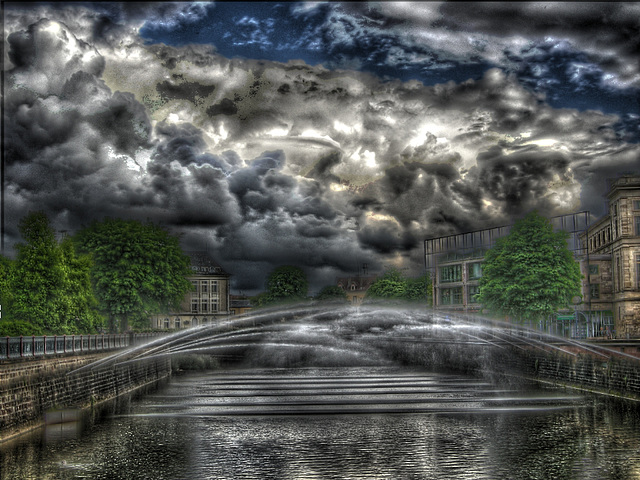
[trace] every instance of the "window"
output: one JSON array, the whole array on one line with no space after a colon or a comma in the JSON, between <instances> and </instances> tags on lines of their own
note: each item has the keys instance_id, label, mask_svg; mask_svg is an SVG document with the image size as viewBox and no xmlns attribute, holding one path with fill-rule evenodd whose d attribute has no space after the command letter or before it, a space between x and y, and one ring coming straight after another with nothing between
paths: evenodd
<instances>
[{"instance_id":1,"label":"window","mask_svg":"<svg viewBox=\"0 0 640 480\"><path fill-rule=\"evenodd\" d=\"M201 283L201 293L205 293L204 294L208 293L208 281L206 280L202 280Z\"/></svg>"},{"instance_id":2,"label":"window","mask_svg":"<svg viewBox=\"0 0 640 480\"><path fill-rule=\"evenodd\" d=\"M208 310L208 302L205 300L203 300L201 304L201 311L202 313L206 313Z\"/></svg>"},{"instance_id":3,"label":"window","mask_svg":"<svg viewBox=\"0 0 640 480\"><path fill-rule=\"evenodd\" d=\"M440 279L441 283L458 282L462 280L462 269L461 265L454 265L450 266L440 267Z\"/></svg>"},{"instance_id":4,"label":"window","mask_svg":"<svg viewBox=\"0 0 640 480\"><path fill-rule=\"evenodd\" d=\"M196 280L192 280L191 282L192 286L192 291L195 293L199 292L198 291L198 282Z\"/></svg>"},{"instance_id":5,"label":"window","mask_svg":"<svg viewBox=\"0 0 640 480\"><path fill-rule=\"evenodd\" d=\"M636 255L636 284L638 289L640 289L640 255Z\"/></svg>"},{"instance_id":6,"label":"window","mask_svg":"<svg viewBox=\"0 0 640 480\"><path fill-rule=\"evenodd\" d=\"M634 219L634 231L635 236L640 236L640 216L635 216Z\"/></svg>"},{"instance_id":7,"label":"window","mask_svg":"<svg viewBox=\"0 0 640 480\"><path fill-rule=\"evenodd\" d=\"M441 289L441 305L458 305L462 303L462 287L454 287L452 288L447 288Z\"/></svg>"},{"instance_id":8,"label":"window","mask_svg":"<svg viewBox=\"0 0 640 480\"><path fill-rule=\"evenodd\" d=\"M636 210L640 210L640 200L633 200L633 209Z\"/></svg>"},{"instance_id":9,"label":"window","mask_svg":"<svg viewBox=\"0 0 640 480\"><path fill-rule=\"evenodd\" d=\"M177 330L178 329L181 327L181 322L179 317L176 317L174 322L174 326Z\"/></svg>"},{"instance_id":10,"label":"window","mask_svg":"<svg viewBox=\"0 0 640 480\"><path fill-rule=\"evenodd\" d=\"M595 264L591 264L588 266L589 270L589 274L591 275L595 275L599 274L599 265Z\"/></svg>"},{"instance_id":11,"label":"window","mask_svg":"<svg viewBox=\"0 0 640 480\"><path fill-rule=\"evenodd\" d=\"M164 321L164 327L165 329L169 329L170 327L170 322L169 318L165 318Z\"/></svg>"},{"instance_id":12,"label":"window","mask_svg":"<svg viewBox=\"0 0 640 480\"><path fill-rule=\"evenodd\" d=\"M197 313L198 311L198 300L197 298L193 298L191 304L191 312L193 313Z\"/></svg>"},{"instance_id":13,"label":"window","mask_svg":"<svg viewBox=\"0 0 640 480\"><path fill-rule=\"evenodd\" d=\"M197 326L198 324L198 319L195 317L193 317L191 321L191 322L193 326Z\"/></svg>"},{"instance_id":14,"label":"window","mask_svg":"<svg viewBox=\"0 0 640 480\"><path fill-rule=\"evenodd\" d=\"M202 325L207 325L208 323L208 319L207 317L203 317L202 320Z\"/></svg>"},{"instance_id":15,"label":"window","mask_svg":"<svg viewBox=\"0 0 640 480\"><path fill-rule=\"evenodd\" d=\"M469 286L468 289L468 303L474 303L472 304L478 303L477 296L479 293L479 286Z\"/></svg>"},{"instance_id":16,"label":"window","mask_svg":"<svg viewBox=\"0 0 640 480\"><path fill-rule=\"evenodd\" d=\"M218 304L217 300L213 300L211 303L211 311L213 312L217 312L218 310Z\"/></svg>"},{"instance_id":17,"label":"window","mask_svg":"<svg viewBox=\"0 0 640 480\"><path fill-rule=\"evenodd\" d=\"M213 293L217 293L218 291L218 281L211 281L211 292Z\"/></svg>"},{"instance_id":18,"label":"window","mask_svg":"<svg viewBox=\"0 0 640 480\"><path fill-rule=\"evenodd\" d=\"M468 279L471 280L479 279L482 275L482 264L480 263L472 263L468 265Z\"/></svg>"},{"instance_id":19,"label":"window","mask_svg":"<svg viewBox=\"0 0 640 480\"><path fill-rule=\"evenodd\" d=\"M593 299L599 299L600 297L600 284L591 284L590 287L590 298Z\"/></svg>"}]
</instances>

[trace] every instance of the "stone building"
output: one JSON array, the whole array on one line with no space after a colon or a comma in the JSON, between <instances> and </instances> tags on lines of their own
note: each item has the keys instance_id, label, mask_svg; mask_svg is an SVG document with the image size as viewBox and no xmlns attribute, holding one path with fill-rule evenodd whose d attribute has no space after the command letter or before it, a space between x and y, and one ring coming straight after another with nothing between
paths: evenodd
<instances>
[{"instance_id":1,"label":"stone building","mask_svg":"<svg viewBox=\"0 0 640 480\"><path fill-rule=\"evenodd\" d=\"M222 318L227 318L230 314L230 294L229 283L230 275L223 270L206 252L184 252L190 257L192 274L188 278L192 285L192 290L185 295L179 311L154 316L151 320L152 328L161 329L182 329L194 326L210 324L218 321Z\"/></svg>"},{"instance_id":2,"label":"stone building","mask_svg":"<svg viewBox=\"0 0 640 480\"><path fill-rule=\"evenodd\" d=\"M607 196L608 214L592 223L589 212L579 212L550 218L553 227L570 233L569 247L578 262L583 276L582 299L566 311L562 311L548 321L546 327L552 333L576 337L610 336L620 338L640 338L640 176L626 176L611 181ZM475 298L479 291L479 281L482 274L482 264L486 251L492 247L497 239L507 235L511 229L510 225L425 240L425 267L430 274L433 282L433 304L436 309L469 313L481 313L482 307Z\"/></svg>"},{"instance_id":3,"label":"stone building","mask_svg":"<svg viewBox=\"0 0 640 480\"><path fill-rule=\"evenodd\" d=\"M624 176L610 182L609 191L607 195L608 213L589 227L582 237L582 241L586 244L587 252L582 258L583 268L583 275L588 273L584 298L592 310L608 312L613 318L616 337L621 338L640 338L640 176Z\"/></svg>"},{"instance_id":4,"label":"stone building","mask_svg":"<svg viewBox=\"0 0 640 480\"><path fill-rule=\"evenodd\" d=\"M367 291L372 284L377 280L378 276L376 275L358 275L354 276L337 278L337 286L344 290L351 305L357 306L362 304Z\"/></svg>"}]
</instances>

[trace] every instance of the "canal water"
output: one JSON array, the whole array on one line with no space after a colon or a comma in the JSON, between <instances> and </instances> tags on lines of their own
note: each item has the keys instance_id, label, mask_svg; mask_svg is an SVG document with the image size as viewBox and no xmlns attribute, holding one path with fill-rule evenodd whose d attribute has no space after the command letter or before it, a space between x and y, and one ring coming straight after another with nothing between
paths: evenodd
<instances>
[{"instance_id":1,"label":"canal water","mask_svg":"<svg viewBox=\"0 0 640 480\"><path fill-rule=\"evenodd\" d=\"M51 479L342 479L577 479L640 479L640 406L636 404L563 390L498 386L473 377L391 367L360 367L350 368L262 369L199 372L173 377L167 384L147 395L118 402L80 422L50 426L0 446L2 480Z\"/></svg>"}]
</instances>

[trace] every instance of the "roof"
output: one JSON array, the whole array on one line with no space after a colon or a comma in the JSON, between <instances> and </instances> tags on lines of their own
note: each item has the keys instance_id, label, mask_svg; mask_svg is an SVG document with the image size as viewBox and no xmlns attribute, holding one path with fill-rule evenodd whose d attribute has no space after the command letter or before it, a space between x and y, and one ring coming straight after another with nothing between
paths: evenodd
<instances>
[{"instance_id":1,"label":"roof","mask_svg":"<svg viewBox=\"0 0 640 480\"><path fill-rule=\"evenodd\" d=\"M207 252L197 251L190 252L184 252L191 259L191 270L198 274L222 275L231 276L226 272L222 268Z\"/></svg>"},{"instance_id":2,"label":"roof","mask_svg":"<svg viewBox=\"0 0 640 480\"><path fill-rule=\"evenodd\" d=\"M368 276L361 276L343 277L337 278L337 285L345 290L351 290L351 286L354 285L356 290L366 290L377 280L378 276L376 275L372 275Z\"/></svg>"}]
</instances>

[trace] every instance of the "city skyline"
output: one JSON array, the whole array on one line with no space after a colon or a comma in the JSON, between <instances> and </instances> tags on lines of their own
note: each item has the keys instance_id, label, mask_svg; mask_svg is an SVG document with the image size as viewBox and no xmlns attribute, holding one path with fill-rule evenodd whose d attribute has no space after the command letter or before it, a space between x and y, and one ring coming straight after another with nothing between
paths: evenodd
<instances>
[{"instance_id":1,"label":"city skyline","mask_svg":"<svg viewBox=\"0 0 640 480\"><path fill-rule=\"evenodd\" d=\"M265 277L280 264L303 267L315 292L338 277L356 274L364 262L372 273L393 266L413 276L424 271L423 239L507 224L534 209L548 217L588 209L595 218L604 214L606 179L637 171L640 160L640 5L633 3L459 3L455 2L303 3L249 2L67 3L39 4L5 2L4 188L7 250L18 240L17 224L30 210L45 210L56 230L72 231L106 216L157 222L183 237L184 250L207 250L232 277L232 291L254 293L263 290Z\"/></svg>"}]
</instances>

